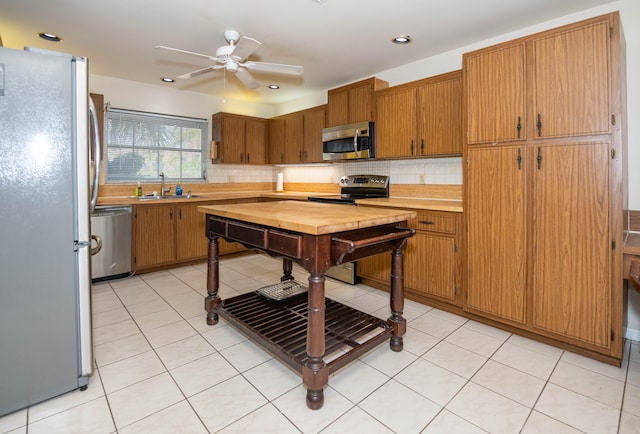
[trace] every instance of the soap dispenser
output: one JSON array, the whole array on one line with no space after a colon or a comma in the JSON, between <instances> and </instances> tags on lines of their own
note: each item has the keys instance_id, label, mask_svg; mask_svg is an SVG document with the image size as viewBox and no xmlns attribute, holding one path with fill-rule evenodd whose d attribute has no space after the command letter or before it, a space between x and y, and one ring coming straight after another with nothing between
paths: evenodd
<instances>
[{"instance_id":1,"label":"soap dispenser","mask_svg":"<svg viewBox=\"0 0 640 434\"><path fill-rule=\"evenodd\" d=\"M178 181L176 187L176 195L178 196L182 196L183 190L182 191L182 186L180 181Z\"/></svg>"},{"instance_id":2,"label":"soap dispenser","mask_svg":"<svg viewBox=\"0 0 640 434\"><path fill-rule=\"evenodd\" d=\"M142 197L142 189L140 181L137 182L136 193L136 197Z\"/></svg>"}]
</instances>

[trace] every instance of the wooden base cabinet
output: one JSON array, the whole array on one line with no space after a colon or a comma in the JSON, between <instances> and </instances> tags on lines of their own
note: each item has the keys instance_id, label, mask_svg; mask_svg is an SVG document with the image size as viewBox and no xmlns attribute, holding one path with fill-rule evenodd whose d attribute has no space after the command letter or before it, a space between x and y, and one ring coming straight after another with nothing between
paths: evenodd
<instances>
[{"instance_id":1,"label":"wooden base cabinet","mask_svg":"<svg viewBox=\"0 0 640 434\"><path fill-rule=\"evenodd\" d=\"M525 150L522 146L508 147L474 148L467 152L467 176L466 180L467 198L465 205L468 236L467 244L468 264L467 289L465 306L468 311L522 325L525 320L526 190L526 179Z\"/></svg>"},{"instance_id":2,"label":"wooden base cabinet","mask_svg":"<svg viewBox=\"0 0 640 434\"><path fill-rule=\"evenodd\" d=\"M133 257L133 269L137 271L148 267L161 265L170 263L175 261L176 239L175 211L172 205L163 205L154 205L136 206L134 209L134 221L135 237Z\"/></svg>"},{"instance_id":3,"label":"wooden base cabinet","mask_svg":"<svg viewBox=\"0 0 640 434\"><path fill-rule=\"evenodd\" d=\"M462 268L464 264L460 242L461 234L461 217L460 213L431 211L418 211L417 218L409 222L410 227L416 229L416 235L407 241L407 245L404 255L404 274L405 296L423 302L433 300L457 306L461 305L460 295L464 273ZM358 261L357 268L358 275L365 280L375 284L375 286L388 289L388 284L390 276L390 263L388 254L381 254Z\"/></svg>"},{"instance_id":4,"label":"wooden base cabinet","mask_svg":"<svg viewBox=\"0 0 640 434\"><path fill-rule=\"evenodd\" d=\"M154 270L168 266L207 259L208 250L208 240L205 234L205 214L198 212L197 207L208 203L199 202L188 204L163 204L134 206L134 225L135 231L133 247L133 267L136 272ZM223 255L246 250L239 243L229 243L220 239L219 246L219 254Z\"/></svg>"},{"instance_id":5,"label":"wooden base cabinet","mask_svg":"<svg viewBox=\"0 0 640 434\"><path fill-rule=\"evenodd\" d=\"M529 162L532 183L531 190L531 277L530 282L532 326L536 329L565 338L574 339L597 348L611 348L614 331L611 315L614 297L613 288L610 283L612 242L609 220L610 195L609 188L609 174L610 146L608 142L585 142L561 145L533 146L529 148Z\"/></svg>"}]
</instances>

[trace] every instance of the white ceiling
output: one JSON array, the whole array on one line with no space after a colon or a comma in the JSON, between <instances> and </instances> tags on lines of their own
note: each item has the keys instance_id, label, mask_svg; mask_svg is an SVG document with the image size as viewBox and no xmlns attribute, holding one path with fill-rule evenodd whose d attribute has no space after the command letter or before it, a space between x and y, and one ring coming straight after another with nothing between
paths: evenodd
<instances>
[{"instance_id":1,"label":"white ceiling","mask_svg":"<svg viewBox=\"0 0 640 434\"><path fill-rule=\"evenodd\" d=\"M154 45L164 45L215 56L216 47L225 44L223 32L231 28L264 44L248 59L256 61L302 65L305 70L303 77L291 77L260 73L253 73L262 86L255 90L247 90L229 73L218 71L163 86L245 100L276 104L335 87L408 63L558 17L608 3L613 0L376 0L327 0L323 3L310 0L0 0L0 35L5 47L19 48L33 46L89 57L90 73L158 85L162 76L174 77L210 65L208 59L155 49ZM414 39L410 45L398 46L391 43L391 37L407 33ZM64 40L58 43L47 42L36 36L39 31L59 34ZM278 83L282 88L277 91L267 90L267 84Z\"/></svg>"}]
</instances>

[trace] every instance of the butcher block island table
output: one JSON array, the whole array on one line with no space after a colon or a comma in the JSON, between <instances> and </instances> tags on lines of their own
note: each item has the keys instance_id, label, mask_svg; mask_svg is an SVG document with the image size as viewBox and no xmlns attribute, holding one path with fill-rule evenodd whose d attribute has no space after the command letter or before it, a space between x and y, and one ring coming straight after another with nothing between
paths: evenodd
<instances>
[{"instance_id":1,"label":"butcher block island table","mask_svg":"<svg viewBox=\"0 0 640 434\"><path fill-rule=\"evenodd\" d=\"M324 403L323 387L327 385L329 375L389 338L392 351L402 351L402 337L406 331L406 321L402 316L404 306L403 289L403 253L407 238L414 236L414 230L406 227L407 221L415 216L415 212L390 209L295 201L202 206L197 209L206 214L206 234L209 239L206 309L208 325L216 324L220 316L300 374L307 389L306 402L310 409L320 409ZM387 251L391 252L390 307L391 315L386 321L325 298L325 273L330 267ZM246 294L223 300L218 295L219 284L218 237L283 258L283 276L279 282ZM292 275L293 261L310 273L307 287L296 281Z\"/></svg>"}]
</instances>

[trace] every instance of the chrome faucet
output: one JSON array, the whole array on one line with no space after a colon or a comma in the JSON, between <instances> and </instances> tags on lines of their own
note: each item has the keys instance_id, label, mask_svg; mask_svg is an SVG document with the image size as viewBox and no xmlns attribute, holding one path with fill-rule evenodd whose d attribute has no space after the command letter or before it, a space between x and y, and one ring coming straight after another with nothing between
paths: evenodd
<instances>
[{"instance_id":1,"label":"chrome faucet","mask_svg":"<svg viewBox=\"0 0 640 434\"><path fill-rule=\"evenodd\" d=\"M165 187L165 176L163 172L161 172L160 171L159 176L161 179L161 197L167 196L166 195L166 193L170 192L171 188L169 187Z\"/></svg>"}]
</instances>

